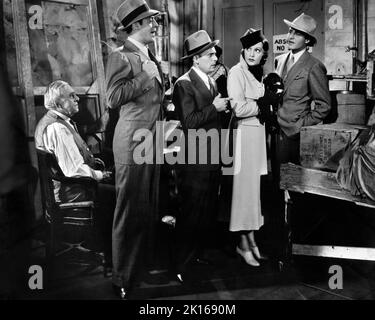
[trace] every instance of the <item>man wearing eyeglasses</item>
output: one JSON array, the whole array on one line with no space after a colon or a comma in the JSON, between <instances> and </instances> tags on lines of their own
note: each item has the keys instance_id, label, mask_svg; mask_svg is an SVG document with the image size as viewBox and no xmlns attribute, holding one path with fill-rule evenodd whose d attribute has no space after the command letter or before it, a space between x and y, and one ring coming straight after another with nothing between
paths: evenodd
<instances>
[{"instance_id":1,"label":"man wearing eyeglasses","mask_svg":"<svg viewBox=\"0 0 375 320\"><path fill-rule=\"evenodd\" d=\"M162 119L162 104L164 96L164 86L161 68L154 56L148 49L148 45L152 43L156 33L158 25L154 18L160 12L150 9L144 0L125 0L117 10L117 17L128 36L124 43L123 47L119 48L109 56L106 77L108 106L113 109L118 108L120 115L115 131L113 143L113 148L116 172L116 190L117 196L112 238L113 258L113 285L115 292L121 300L128 299L130 289L135 281L135 274L139 267L146 265L139 262L143 259L148 259L148 265L152 266L155 251L152 245L154 241L153 236L156 229L160 170L160 165L156 165L154 160L151 164L139 164L135 151L143 142L136 139L140 131L152 133L151 140L155 142L157 121ZM145 158L155 159L156 143L152 143L149 147L145 148Z\"/></svg>"}]
</instances>

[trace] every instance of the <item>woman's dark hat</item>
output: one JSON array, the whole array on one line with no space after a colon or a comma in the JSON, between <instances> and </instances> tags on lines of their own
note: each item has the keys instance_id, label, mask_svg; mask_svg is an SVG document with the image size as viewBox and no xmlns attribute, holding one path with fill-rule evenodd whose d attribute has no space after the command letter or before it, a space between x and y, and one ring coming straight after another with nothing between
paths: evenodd
<instances>
[{"instance_id":1,"label":"woman's dark hat","mask_svg":"<svg viewBox=\"0 0 375 320\"><path fill-rule=\"evenodd\" d=\"M160 13L159 11L150 9L147 3L143 0L125 0L120 6L117 10L117 13L116 13L118 21L120 21L123 26L118 29L121 30L125 29L128 27L133 24L133 23L148 17L157 15Z\"/></svg>"},{"instance_id":2,"label":"woman's dark hat","mask_svg":"<svg viewBox=\"0 0 375 320\"><path fill-rule=\"evenodd\" d=\"M204 30L199 30L191 35L185 40L184 45L186 52L186 56L182 57L181 60L184 60L190 58L216 46L219 42L219 40L216 40L212 41L210 37L206 31Z\"/></svg>"},{"instance_id":3,"label":"woman's dark hat","mask_svg":"<svg viewBox=\"0 0 375 320\"><path fill-rule=\"evenodd\" d=\"M240 39L241 42L244 49L246 49L260 42L262 42L265 40L267 40L264 36L261 30L257 30L250 28L245 33Z\"/></svg>"}]
</instances>

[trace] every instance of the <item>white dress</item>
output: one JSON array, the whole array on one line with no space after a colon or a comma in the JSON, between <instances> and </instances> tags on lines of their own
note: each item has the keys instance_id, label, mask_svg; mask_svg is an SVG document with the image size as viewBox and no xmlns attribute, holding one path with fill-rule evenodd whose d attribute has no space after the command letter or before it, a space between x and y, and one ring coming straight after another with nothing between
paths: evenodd
<instances>
[{"instance_id":1,"label":"white dress","mask_svg":"<svg viewBox=\"0 0 375 320\"><path fill-rule=\"evenodd\" d=\"M265 127L259 121L257 117L259 111L256 100L264 95L264 85L258 81L249 70L246 63L241 56L241 61L230 70L228 78L228 93L230 98L232 98L231 104L237 117L242 118L247 118L238 121L238 133L234 143L234 172L238 172L233 176L233 187L231 211L230 224L230 232L242 231L259 230L264 223L264 220L261 209L260 193L261 175L267 175L267 169L266 140Z\"/></svg>"}]
</instances>

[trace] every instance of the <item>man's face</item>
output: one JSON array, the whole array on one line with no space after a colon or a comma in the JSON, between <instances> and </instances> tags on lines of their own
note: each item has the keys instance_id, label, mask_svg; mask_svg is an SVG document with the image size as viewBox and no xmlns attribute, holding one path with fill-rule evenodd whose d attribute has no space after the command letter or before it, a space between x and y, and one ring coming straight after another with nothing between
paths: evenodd
<instances>
[{"instance_id":1,"label":"man's face","mask_svg":"<svg viewBox=\"0 0 375 320\"><path fill-rule=\"evenodd\" d=\"M293 52L297 52L302 50L306 48L306 45L308 41L303 33L299 31L292 28L289 28L289 30L287 40L289 50L292 50Z\"/></svg>"},{"instance_id":2,"label":"man's face","mask_svg":"<svg viewBox=\"0 0 375 320\"><path fill-rule=\"evenodd\" d=\"M263 45L262 41L246 49L245 50L245 55L244 55L246 62L249 66L255 66L259 65L264 54Z\"/></svg>"},{"instance_id":3,"label":"man's face","mask_svg":"<svg viewBox=\"0 0 375 320\"><path fill-rule=\"evenodd\" d=\"M79 98L76 94L71 86L67 85L68 86L63 87L61 91L61 94L58 100L58 111L69 117L71 117L79 111L79 106L78 104Z\"/></svg>"},{"instance_id":4,"label":"man's face","mask_svg":"<svg viewBox=\"0 0 375 320\"><path fill-rule=\"evenodd\" d=\"M215 68L218 59L217 59L215 47L210 49L202 53L201 55L194 58L195 65L203 72L207 74L211 73Z\"/></svg>"},{"instance_id":5,"label":"man's face","mask_svg":"<svg viewBox=\"0 0 375 320\"><path fill-rule=\"evenodd\" d=\"M156 34L158 26L158 24L155 19L154 17L149 17L142 20L142 25L140 22L139 27L140 25L138 32L137 30L138 36L137 34L138 41L139 41L145 45L152 43Z\"/></svg>"}]
</instances>

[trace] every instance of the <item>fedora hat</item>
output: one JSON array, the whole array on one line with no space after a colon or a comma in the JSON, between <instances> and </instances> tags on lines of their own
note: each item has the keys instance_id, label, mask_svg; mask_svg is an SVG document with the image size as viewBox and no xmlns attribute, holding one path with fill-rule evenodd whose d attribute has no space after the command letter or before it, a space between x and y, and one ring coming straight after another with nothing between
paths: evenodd
<instances>
[{"instance_id":1,"label":"fedora hat","mask_svg":"<svg viewBox=\"0 0 375 320\"><path fill-rule=\"evenodd\" d=\"M120 6L117 10L116 15L118 20L121 22L122 26L119 30L125 29L134 23L145 18L156 15L160 13L159 11L150 9L146 1L142 0L125 0Z\"/></svg>"},{"instance_id":2,"label":"fedora hat","mask_svg":"<svg viewBox=\"0 0 375 320\"><path fill-rule=\"evenodd\" d=\"M181 60L184 60L190 58L216 46L219 42L219 40L216 40L212 41L210 37L206 31L204 30L199 30L191 35L185 40L184 45L186 52L186 56L182 57Z\"/></svg>"},{"instance_id":3,"label":"fedora hat","mask_svg":"<svg viewBox=\"0 0 375 320\"><path fill-rule=\"evenodd\" d=\"M245 33L240 39L241 42L244 49L250 48L252 46L260 42L267 40L264 36L261 30L257 30L250 28Z\"/></svg>"},{"instance_id":4,"label":"fedora hat","mask_svg":"<svg viewBox=\"0 0 375 320\"><path fill-rule=\"evenodd\" d=\"M317 24L315 20L310 16L303 13L301 15L296 18L293 22L287 21L289 20L284 19L284 22L290 27L294 29L302 32L313 38L316 41L314 34L317 27Z\"/></svg>"}]
</instances>

